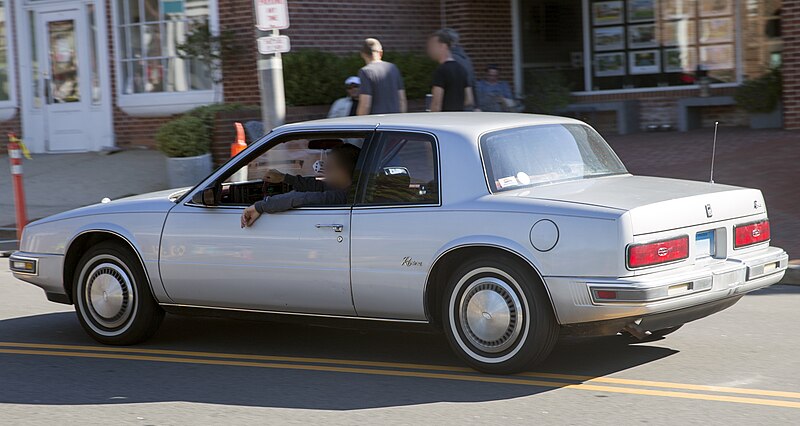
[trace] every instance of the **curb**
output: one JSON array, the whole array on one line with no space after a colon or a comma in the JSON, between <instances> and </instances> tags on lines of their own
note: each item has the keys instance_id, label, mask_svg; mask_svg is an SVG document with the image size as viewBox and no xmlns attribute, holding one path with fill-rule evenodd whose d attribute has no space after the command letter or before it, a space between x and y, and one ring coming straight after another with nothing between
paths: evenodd
<instances>
[{"instance_id":1,"label":"curb","mask_svg":"<svg viewBox=\"0 0 800 426\"><path fill-rule=\"evenodd\" d=\"M796 285L800 286L800 259L790 260L790 261L785 274L782 280L777 284L788 285Z\"/></svg>"}]
</instances>

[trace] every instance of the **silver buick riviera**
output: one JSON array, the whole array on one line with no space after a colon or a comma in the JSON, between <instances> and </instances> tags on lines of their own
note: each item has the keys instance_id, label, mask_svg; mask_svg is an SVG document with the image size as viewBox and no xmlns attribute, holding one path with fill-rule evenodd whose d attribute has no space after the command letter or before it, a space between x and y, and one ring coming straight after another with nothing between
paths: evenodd
<instances>
[{"instance_id":1,"label":"silver buick riviera","mask_svg":"<svg viewBox=\"0 0 800 426\"><path fill-rule=\"evenodd\" d=\"M515 373L547 358L559 335L598 336L624 332L640 338L661 337L687 323L727 308L749 292L779 282L787 266L787 253L770 245L770 225L761 191L710 183L631 175L599 134L584 123L566 118L520 114L446 113L353 117L286 125L272 131L193 188L130 197L81 208L36 221L25 228L20 250L10 257L14 276L43 288L50 301L75 305L79 322L93 338L105 344L128 345L144 341L155 333L165 313L256 313L426 323L442 329L454 351L473 368L490 373ZM355 155L351 182L338 203L291 202L284 212L265 211L251 226L241 226L245 207L269 198L325 187L325 171L338 147L349 144Z\"/></svg>"}]
</instances>

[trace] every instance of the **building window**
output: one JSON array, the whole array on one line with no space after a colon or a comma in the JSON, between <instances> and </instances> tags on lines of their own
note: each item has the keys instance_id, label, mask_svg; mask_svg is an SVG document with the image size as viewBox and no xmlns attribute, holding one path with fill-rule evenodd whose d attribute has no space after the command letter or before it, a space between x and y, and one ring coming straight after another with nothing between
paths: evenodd
<instances>
[{"instance_id":1,"label":"building window","mask_svg":"<svg viewBox=\"0 0 800 426\"><path fill-rule=\"evenodd\" d=\"M185 41L187 35L194 26L202 24L210 19L210 0L117 0L116 11L119 66L120 72L120 90L123 95L149 93L207 91L212 90L212 81L209 69L199 61L180 59L178 52L178 46Z\"/></svg>"},{"instance_id":2,"label":"building window","mask_svg":"<svg viewBox=\"0 0 800 426\"><path fill-rule=\"evenodd\" d=\"M781 0L519 0L521 13L522 59L526 81L535 81L536 72L557 72L567 79L570 89L575 92L634 90L649 90L664 88L694 87L702 76L707 76L712 84L738 83L743 77L757 77L780 63L781 42L780 37Z\"/></svg>"},{"instance_id":3,"label":"building window","mask_svg":"<svg viewBox=\"0 0 800 426\"><path fill-rule=\"evenodd\" d=\"M9 55L7 31L8 31L7 22L7 17L8 15L5 0L0 0L0 102L11 100L11 96L12 84L9 77Z\"/></svg>"}]
</instances>

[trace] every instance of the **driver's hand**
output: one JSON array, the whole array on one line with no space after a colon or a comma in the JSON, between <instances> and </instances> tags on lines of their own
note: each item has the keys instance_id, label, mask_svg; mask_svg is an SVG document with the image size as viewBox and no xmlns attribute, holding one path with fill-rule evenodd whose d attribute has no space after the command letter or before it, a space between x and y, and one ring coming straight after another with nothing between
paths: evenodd
<instances>
[{"instance_id":1,"label":"driver's hand","mask_svg":"<svg viewBox=\"0 0 800 426\"><path fill-rule=\"evenodd\" d=\"M262 215L255 208L255 207L251 205L245 209L241 217L241 228L249 227L253 225L253 223Z\"/></svg>"},{"instance_id":2,"label":"driver's hand","mask_svg":"<svg viewBox=\"0 0 800 426\"><path fill-rule=\"evenodd\" d=\"M284 181L284 177L285 177L284 173L283 173L278 170L274 169L270 169L265 175L264 177L264 181L271 183L280 183Z\"/></svg>"}]
</instances>

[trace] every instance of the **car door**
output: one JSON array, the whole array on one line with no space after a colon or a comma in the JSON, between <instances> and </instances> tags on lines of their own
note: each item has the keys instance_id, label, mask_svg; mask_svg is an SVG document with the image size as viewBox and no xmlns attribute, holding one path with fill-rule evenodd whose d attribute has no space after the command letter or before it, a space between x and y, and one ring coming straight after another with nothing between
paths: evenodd
<instances>
[{"instance_id":1,"label":"car door","mask_svg":"<svg viewBox=\"0 0 800 426\"><path fill-rule=\"evenodd\" d=\"M211 206L184 200L169 213L163 229L160 254L160 271L167 294L176 304L301 313L354 315L350 284L350 202L346 205L305 207L274 214L264 214L249 228L240 228L240 217L246 205L259 198L260 194L242 204L243 199L233 200L234 196L247 197L249 192L257 191L262 185L261 178L268 169L275 168L289 173L315 176L324 166L325 150L314 151L302 146L303 140L340 140L355 144L362 143L370 135L366 133L328 135L315 133L282 136L280 142L268 142L262 151L247 152L243 159L227 168L216 183L224 180L221 199ZM279 149L294 144L295 148Z\"/></svg>"},{"instance_id":2,"label":"car door","mask_svg":"<svg viewBox=\"0 0 800 426\"><path fill-rule=\"evenodd\" d=\"M351 275L354 301L357 313L361 316L413 320L425 320L423 297L429 263L442 243L436 224L448 220L441 208L438 145L435 137L430 133L399 131L381 131L376 134L371 144L368 163L365 167L357 202L353 210L352 223Z\"/></svg>"}]
</instances>

